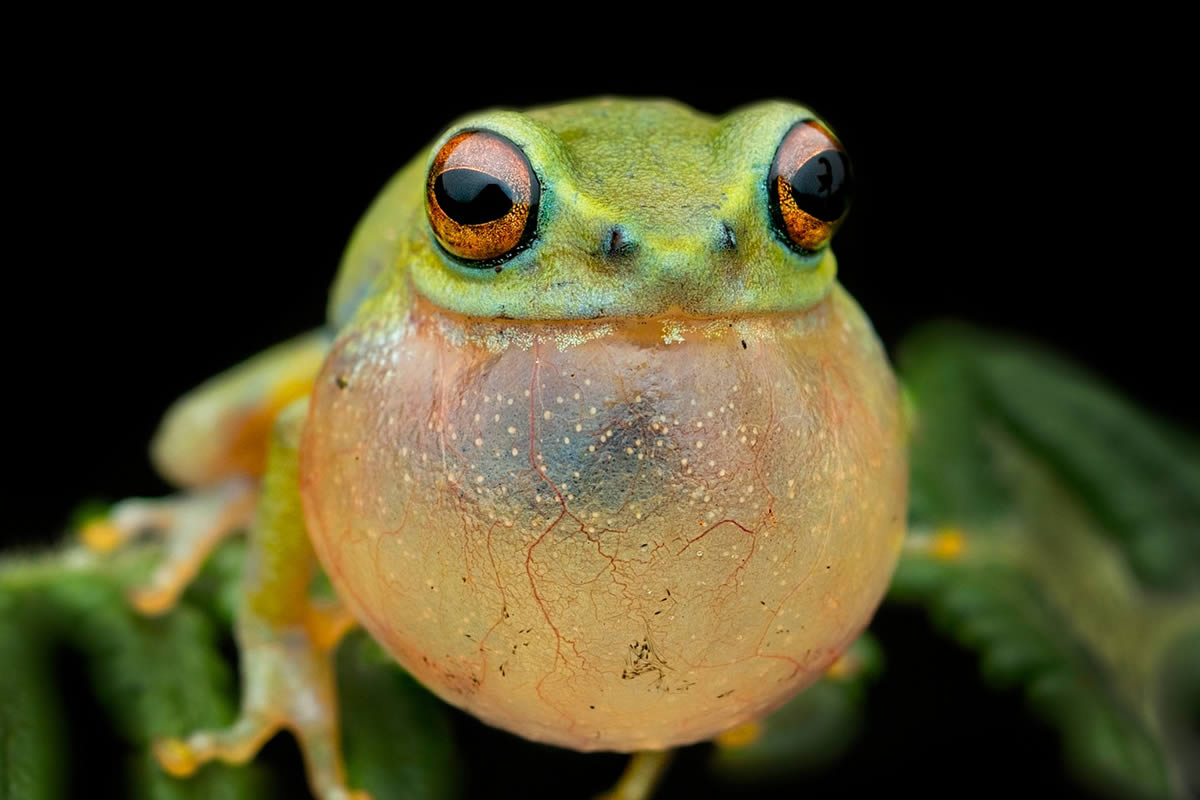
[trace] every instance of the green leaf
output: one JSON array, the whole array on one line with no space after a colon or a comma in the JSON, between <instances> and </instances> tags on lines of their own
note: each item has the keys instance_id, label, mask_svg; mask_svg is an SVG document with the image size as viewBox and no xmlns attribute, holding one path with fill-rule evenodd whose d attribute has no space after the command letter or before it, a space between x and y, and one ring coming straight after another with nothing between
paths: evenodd
<instances>
[{"instance_id":1,"label":"green leaf","mask_svg":"<svg viewBox=\"0 0 1200 800\"><path fill-rule=\"evenodd\" d=\"M186 590L184 599L214 616L225 628L232 628L241 584L241 571L247 545L245 537L235 537L222 544L207 560L199 573Z\"/></svg>"},{"instance_id":2,"label":"green leaf","mask_svg":"<svg viewBox=\"0 0 1200 800\"><path fill-rule=\"evenodd\" d=\"M869 634L864 634L822 679L764 719L717 739L711 762L714 772L730 780L750 782L815 770L830 764L850 749L861 726L867 685L881 670L882 658L879 646Z\"/></svg>"},{"instance_id":3,"label":"green leaf","mask_svg":"<svg viewBox=\"0 0 1200 800\"><path fill-rule=\"evenodd\" d=\"M235 717L237 694L230 668L221 657L214 622L195 608L184 605L159 618L144 618L128 607L122 588L99 574L50 585L41 596L50 600L60 620L59 633L82 651L88 662L93 691L123 739L131 745L130 773L135 796L152 798L259 797L264 793L260 772L218 764L209 765L188 780L176 780L164 774L148 753L152 739L166 735L183 736L197 729L227 726Z\"/></svg>"},{"instance_id":4,"label":"green leaf","mask_svg":"<svg viewBox=\"0 0 1200 800\"><path fill-rule=\"evenodd\" d=\"M1024 684L1033 703L1062 730L1069 760L1094 788L1121 797L1182 797L1200 789L1194 734L1181 718L1200 709L1200 646L1188 645L1200 632L1200 468L1193 439L1168 430L1067 362L1030 346L951 324L918 332L901 350L900 368L917 409L912 453L911 536L892 588L893 598L924 603L960 640L982 652L984 674L996 684Z\"/></svg>"},{"instance_id":5,"label":"green leaf","mask_svg":"<svg viewBox=\"0 0 1200 800\"><path fill-rule=\"evenodd\" d=\"M258 798L272 796L261 768L241 769L219 764L207 766L190 780L177 780L164 774L150 754L150 741L157 736L184 734L199 728L229 724L235 711L236 693L230 670L219 653L218 630L210 618L186 602L169 615L151 619L135 614L123 594L132 577L144 575L149 553L136 550L108 562L79 549L70 549L26 561L9 561L0 575L0 593L19 609L20 627L10 649L19 651L26 647L29 656L55 647L82 654L92 694L107 714L125 752L125 790L131 798L183 800L187 798ZM6 673L22 683L18 697L57 697L56 675L47 663L8 664L18 659L2 651ZM39 742L18 756L22 770L52 757L59 776L66 753L54 751L49 742ZM33 730L70 724L70 710L42 703ZM19 793L14 796L59 797L66 791L57 775L37 782L41 795Z\"/></svg>"},{"instance_id":6,"label":"green leaf","mask_svg":"<svg viewBox=\"0 0 1200 800\"><path fill-rule=\"evenodd\" d=\"M1 798L65 798L70 754L62 731L72 723L72 709L62 707L50 654L64 648L82 657L89 692L106 715L124 761L121 786L89 786L101 794L141 800L185 800L207 798L268 800L280 794L269 768L258 761L239 767L216 763L203 766L192 778L174 779L162 771L149 750L153 738L227 726L236 716L238 694L232 668L224 655L245 546L235 540L216 552L176 609L160 617L147 618L132 611L124 595L128 587L142 581L158 555L156 547L137 547L106 559L73 547L32 559L0 561L0 673L5 677L0 699L0 782ZM401 670L367 636L350 636L338 651L338 667L345 747L352 781L371 790L375 799L456 797L459 771L445 707ZM101 745L107 754L114 747L108 737ZM90 732L73 738L87 744ZM298 776L288 776L281 784L294 784Z\"/></svg>"},{"instance_id":7,"label":"green leaf","mask_svg":"<svg viewBox=\"0 0 1200 800\"><path fill-rule=\"evenodd\" d=\"M344 729L343 736L350 782L371 792L374 799L403 798L414 800L440 800L459 796L459 783L452 734L444 706L408 675L366 635L360 632L350 636L339 648L337 670Z\"/></svg>"},{"instance_id":8,"label":"green leaf","mask_svg":"<svg viewBox=\"0 0 1200 800\"><path fill-rule=\"evenodd\" d=\"M0 673L3 677L3 686L0 690L0 799L46 800L62 796L65 790L62 764L65 748L60 721L63 713L53 683L42 678L51 671L45 643L28 625L11 593L0 590Z\"/></svg>"}]
</instances>

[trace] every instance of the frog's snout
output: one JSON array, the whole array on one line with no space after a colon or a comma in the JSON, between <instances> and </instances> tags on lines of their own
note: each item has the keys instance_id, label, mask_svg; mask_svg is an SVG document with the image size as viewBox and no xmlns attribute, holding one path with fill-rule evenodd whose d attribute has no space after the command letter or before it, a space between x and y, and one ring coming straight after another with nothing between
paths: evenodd
<instances>
[{"instance_id":1,"label":"frog's snout","mask_svg":"<svg viewBox=\"0 0 1200 800\"><path fill-rule=\"evenodd\" d=\"M738 238L734 224L729 220L713 219L700 226L701 230L688 232L682 235L669 236L640 234L635 227L626 224L616 223L603 228L600 234L599 251L606 259L626 259L636 256L667 262L683 260L688 265L706 257L726 255L738 249Z\"/></svg>"},{"instance_id":2,"label":"frog's snout","mask_svg":"<svg viewBox=\"0 0 1200 800\"><path fill-rule=\"evenodd\" d=\"M737 258L738 238L735 226L731 221L712 218L704 220L693 220L686 231L673 233L642 232L636 224L616 223L603 227L598 233L599 270L624 276L631 291L650 301L662 311L670 309L695 310L712 307L715 301L728 295L730 279L737 280L741 265Z\"/></svg>"}]
</instances>

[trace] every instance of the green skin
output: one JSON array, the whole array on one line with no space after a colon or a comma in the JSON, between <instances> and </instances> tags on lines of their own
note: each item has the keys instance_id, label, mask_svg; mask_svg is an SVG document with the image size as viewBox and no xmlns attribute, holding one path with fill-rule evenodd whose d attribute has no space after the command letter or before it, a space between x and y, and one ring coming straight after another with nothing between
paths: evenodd
<instances>
[{"instance_id":1,"label":"green skin","mask_svg":"<svg viewBox=\"0 0 1200 800\"><path fill-rule=\"evenodd\" d=\"M714 119L672 102L601 99L527 112L494 111L461 118L389 183L358 227L342 263L328 307L331 327L348 333L360 322L406 315L414 290L439 309L472 318L551 322L658 317L680 320L805 311L833 295L833 308L849 316L876 369L884 405L892 389L890 374L861 313L835 282L836 262L828 246L806 255L788 246L770 220L766 177L781 139L798 122L816 117L802 106L769 101ZM242 715L232 728L158 742L155 750L167 771L184 776L207 760L246 761L278 727L290 726L300 739L314 793L321 798L349 798L339 751L336 702L328 654L351 621L341 609L315 609L307 591L317 564L305 527L296 477L309 388L331 344L323 334L313 334L276 347L196 389L170 409L152 447L160 471L193 491L166 501L122 504L108 519L121 540L145 528L167 528L176 543L150 586L134 593L134 605L153 614L168 608L218 539L248 521L248 498L258 497L237 631L245 679ZM529 246L497 267L472 267L448 255L436 242L423 206L425 178L434 155L453 134L475 127L501 133L524 151L542 186L536 234ZM230 454L258 441L270 454L260 478ZM603 252L617 225L627 245L619 256Z\"/></svg>"}]
</instances>

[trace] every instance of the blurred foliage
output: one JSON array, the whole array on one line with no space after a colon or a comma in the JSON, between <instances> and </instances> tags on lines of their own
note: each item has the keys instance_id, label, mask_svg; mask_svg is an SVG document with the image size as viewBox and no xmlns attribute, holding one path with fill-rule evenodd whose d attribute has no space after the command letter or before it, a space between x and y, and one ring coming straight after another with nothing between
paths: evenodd
<instances>
[{"instance_id":1,"label":"blurred foliage","mask_svg":"<svg viewBox=\"0 0 1200 800\"><path fill-rule=\"evenodd\" d=\"M1165 429L1070 365L1028 346L958 326L935 326L916 334L901 351L900 367L916 411L912 457L911 532L890 599L929 607L935 621L981 655L984 676L1000 686L1024 686L1033 705L1061 730L1067 759L1094 789L1119 797L1188 797L1200 788L1200 447L1190 435ZM277 776L261 759L242 769L209 764L190 780L173 780L159 770L148 752L150 739L230 723L237 701L230 634L244 545L234 540L217 550L173 613L149 620L128 609L123 590L145 577L158 551L145 543L104 559L74 546L35 557L9 557L0 570L0 798L57 798L100 789L93 780L108 780L101 793L130 798L268 798L291 796L299 776ZM352 781L377 797L446 798L459 794L463 771L445 707L407 676L370 639L358 633L339 648L338 669L346 754ZM855 745L872 679L883 667L878 645L867 635L842 657L826 677L766 719L719 738L708 765L714 775L739 783L777 778L831 763ZM70 730L78 695L93 698L113 734L109 741L88 742ZM82 778L62 765L86 761L90 746L118 756L106 775ZM58 682L81 677L87 686L65 693ZM90 503L79 519L104 510Z\"/></svg>"},{"instance_id":2,"label":"blurred foliage","mask_svg":"<svg viewBox=\"0 0 1200 800\"><path fill-rule=\"evenodd\" d=\"M1200 756L1194 727L1200 714L1200 485L1200 465L1193 440L1149 418L1073 366L1031 345L988 335L960 326L939 324L917 333L900 351L900 369L917 409L913 441L910 534L906 552L893 584L891 598L928 604L938 622L965 644L982 652L984 676L999 685L1024 685L1033 704L1063 732L1066 755L1079 777L1097 791L1117 797L1186 797L1200 792Z\"/></svg>"},{"instance_id":3,"label":"blurred foliage","mask_svg":"<svg viewBox=\"0 0 1200 800\"><path fill-rule=\"evenodd\" d=\"M244 543L235 541L219 549L174 612L158 618L145 618L130 610L123 589L144 578L157 553L154 546L135 547L114 558L100 558L78 547L28 560L10 560L0 568L0 666L6 679L0 695L0 798L38 800L82 794L170 800L197 798L287 798L297 775L281 782L259 762L240 768L210 763L186 781L167 777L150 755L150 739L230 724L238 702L231 667L220 647L230 625ZM358 633L340 646L337 663L348 769L358 785L375 791L375 797L444 798L457 796L458 771L445 707L392 663L371 640ZM65 657L82 661L89 689L111 722L114 742L81 743L123 753L124 766L114 770L116 786L93 786L97 776L85 776L86 787L69 783L73 772L62 768L85 755L71 749L82 744L66 730L75 709L64 708L55 680L57 665Z\"/></svg>"},{"instance_id":4,"label":"blurred foliage","mask_svg":"<svg viewBox=\"0 0 1200 800\"><path fill-rule=\"evenodd\" d=\"M152 737L229 723L236 709L231 671L218 649L217 625L195 602L184 603L176 612L154 620L138 616L127 606L122 589L127 580L144 573L152 554L134 550L105 563L81 549L70 549L51 556L7 563L0 575L0 617L6 629L0 635L0 660L6 676L17 680L4 687L0 718L4 747L0 760L0 778L7 797L36 800L66 796L70 773L61 768L72 761L70 732L64 729L70 716L52 679L64 656L82 659L90 689L109 719L124 756L124 793L130 797L177 799L206 797L249 798L267 795L262 769L236 769L220 765L204 770L193 785L171 779L157 767L148 749Z\"/></svg>"},{"instance_id":5,"label":"blurred foliage","mask_svg":"<svg viewBox=\"0 0 1200 800\"><path fill-rule=\"evenodd\" d=\"M864 634L831 668L825 677L765 719L734 730L717 740L711 761L712 767L718 775L736 781L769 780L802 772L811 772L829 765L851 748L863 722L867 685L882 669L883 659L878 643L868 634Z\"/></svg>"}]
</instances>

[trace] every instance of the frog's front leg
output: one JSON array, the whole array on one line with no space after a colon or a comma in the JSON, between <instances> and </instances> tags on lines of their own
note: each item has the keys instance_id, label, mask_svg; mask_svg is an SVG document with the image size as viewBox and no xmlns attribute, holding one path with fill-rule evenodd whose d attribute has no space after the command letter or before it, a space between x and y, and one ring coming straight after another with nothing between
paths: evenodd
<instances>
[{"instance_id":1,"label":"frog's front leg","mask_svg":"<svg viewBox=\"0 0 1200 800\"><path fill-rule=\"evenodd\" d=\"M158 472L185 491L163 499L129 499L115 505L105 519L92 521L80 532L86 546L105 553L146 532L162 538L165 554L148 583L131 591L131 603L143 613L156 614L170 609L212 549L227 535L247 528L257 503L259 479L264 470L270 432L276 416L286 406L307 394L329 347L329 334L318 330L278 345L217 376L180 399L167 413L150 447Z\"/></svg>"},{"instance_id":2,"label":"frog's front leg","mask_svg":"<svg viewBox=\"0 0 1200 800\"><path fill-rule=\"evenodd\" d=\"M146 584L132 589L129 596L131 604L144 614L158 614L170 609L213 548L228 535L245 529L253 515L257 497L257 481L247 476L232 476L213 486L162 499L129 499L116 504L106 518L88 523L81 532L84 543L93 550L104 552L117 548L136 535L148 532L164 539L163 558Z\"/></svg>"},{"instance_id":3,"label":"frog's front leg","mask_svg":"<svg viewBox=\"0 0 1200 800\"><path fill-rule=\"evenodd\" d=\"M318 606L309 595L316 563L303 520L298 480L299 435L308 405L301 400L280 414L272 437L257 515L253 523L235 631L242 660L243 692L239 719L226 730L196 732L182 739L159 740L154 749L163 767L176 776L186 776L208 760L244 763L281 727L293 730L300 742L313 792L321 800L342 800L366 795L346 790L340 749L337 706L330 652L352 621L340 608Z\"/></svg>"}]
</instances>

